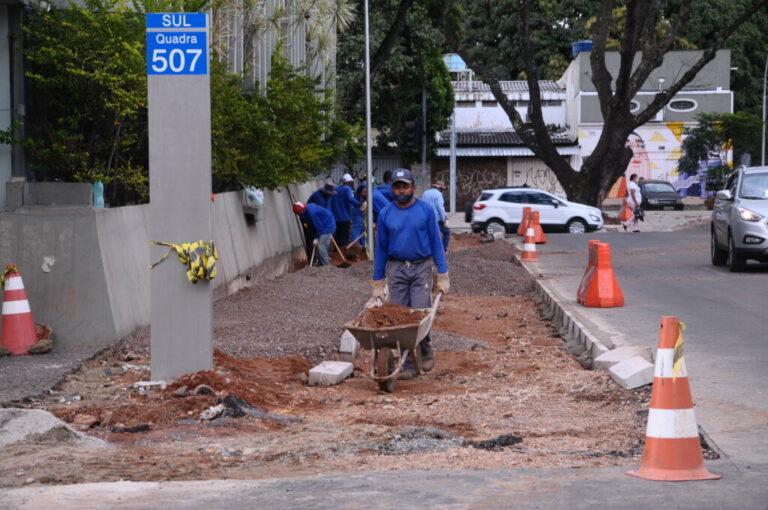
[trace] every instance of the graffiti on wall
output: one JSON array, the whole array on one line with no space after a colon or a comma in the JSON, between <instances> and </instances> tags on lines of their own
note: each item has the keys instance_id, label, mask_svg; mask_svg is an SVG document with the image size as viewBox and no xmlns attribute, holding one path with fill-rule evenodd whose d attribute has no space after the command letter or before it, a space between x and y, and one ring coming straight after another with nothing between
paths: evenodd
<instances>
[{"instance_id":1,"label":"graffiti on wall","mask_svg":"<svg viewBox=\"0 0 768 510\"><path fill-rule=\"evenodd\" d=\"M463 209L465 203L472 203L479 197L482 190L506 185L506 161L502 167L499 165L491 165L487 166L471 164L465 164L462 160L457 165L456 200L457 208ZM441 180L447 184L449 181L449 172L446 168L445 169L433 170L432 181Z\"/></svg>"},{"instance_id":2,"label":"graffiti on wall","mask_svg":"<svg viewBox=\"0 0 768 510\"><path fill-rule=\"evenodd\" d=\"M678 170L678 161L681 156L684 123L680 122L668 122L670 123L647 124L639 128L628 136L627 144L633 151L633 156L624 175L628 177L635 172L641 178L665 180L671 183L680 191L682 196L693 196L705 198L706 194L703 177L707 171L701 171L698 175L690 176L681 175ZM601 133L601 128L590 129L585 127L579 130L579 137L582 160L592 153ZM708 161L703 163L703 168L709 165ZM732 156L729 152L728 156L729 162Z\"/></svg>"},{"instance_id":3,"label":"graffiti on wall","mask_svg":"<svg viewBox=\"0 0 768 510\"><path fill-rule=\"evenodd\" d=\"M512 173L511 186L526 186L543 190L556 195L565 197L565 192L552 170L547 167L536 166L532 163L529 165L514 165Z\"/></svg>"}]
</instances>

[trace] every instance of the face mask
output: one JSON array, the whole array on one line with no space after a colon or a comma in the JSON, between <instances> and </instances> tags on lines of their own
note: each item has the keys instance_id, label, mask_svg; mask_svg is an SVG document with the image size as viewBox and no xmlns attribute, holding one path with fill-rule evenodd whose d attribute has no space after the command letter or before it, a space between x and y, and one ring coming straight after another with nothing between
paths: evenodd
<instances>
[{"instance_id":1,"label":"face mask","mask_svg":"<svg viewBox=\"0 0 768 510\"><path fill-rule=\"evenodd\" d=\"M400 204L405 204L409 202L413 197L413 194L407 194L409 195L403 194L397 194L396 196L395 194L396 201Z\"/></svg>"}]
</instances>

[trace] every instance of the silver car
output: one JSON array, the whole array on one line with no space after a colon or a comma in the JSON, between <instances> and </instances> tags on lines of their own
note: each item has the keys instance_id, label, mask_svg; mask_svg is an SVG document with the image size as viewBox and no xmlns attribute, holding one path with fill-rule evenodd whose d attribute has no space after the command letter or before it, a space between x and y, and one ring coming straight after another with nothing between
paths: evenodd
<instances>
[{"instance_id":1,"label":"silver car","mask_svg":"<svg viewBox=\"0 0 768 510\"><path fill-rule=\"evenodd\" d=\"M727 265L731 271L742 271L746 266L746 260L752 259L762 262L768 262L768 166L747 168L742 166L729 176L724 189L717 192L711 222L711 263L716 266Z\"/></svg>"}]
</instances>

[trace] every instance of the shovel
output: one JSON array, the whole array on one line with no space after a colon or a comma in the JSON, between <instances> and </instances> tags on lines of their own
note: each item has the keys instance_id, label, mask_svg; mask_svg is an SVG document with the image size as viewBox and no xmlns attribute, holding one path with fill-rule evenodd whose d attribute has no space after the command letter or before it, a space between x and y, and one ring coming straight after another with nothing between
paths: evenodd
<instances>
[{"instance_id":1,"label":"shovel","mask_svg":"<svg viewBox=\"0 0 768 510\"><path fill-rule=\"evenodd\" d=\"M316 237L313 241L313 246L311 254L310 262L309 263L309 267L312 267L318 243L318 241Z\"/></svg>"},{"instance_id":2,"label":"shovel","mask_svg":"<svg viewBox=\"0 0 768 510\"><path fill-rule=\"evenodd\" d=\"M346 268L351 266L351 263L347 260L339 246L333 237L331 237L331 241L332 241L342 260L342 263L341 263L337 266L341 268Z\"/></svg>"},{"instance_id":3,"label":"shovel","mask_svg":"<svg viewBox=\"0 0 768 510\"><path fill-rule=\"evenodd\" d=\"M363 232L356 238L345 247L345 249L349 249L352 246L364 236L365 236L365 232Z\"/></svg>"}]
</instances>

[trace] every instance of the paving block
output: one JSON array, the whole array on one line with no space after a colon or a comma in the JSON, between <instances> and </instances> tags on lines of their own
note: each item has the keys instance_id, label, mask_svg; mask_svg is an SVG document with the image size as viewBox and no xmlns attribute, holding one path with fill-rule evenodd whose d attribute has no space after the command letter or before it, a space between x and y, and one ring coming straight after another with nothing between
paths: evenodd
<instances>
[{"instance_id":1,"label":"paving block","mask_svg":"<svg viewBox=\"0 0 768 510\"><path fill-rule=\"evenodd\" d=\"M646 347L634 346L624 346L605 352L594 358L594 368L606 370L620 362L637 355L639 355L649 361L651 361L650 356L650 349Z\"/></svg>"},{"instance_id":2,"label":"paving block","mask_svg":"<svg viewBox=\"0 0 768 510\"><path fill-rule=\"evenodd\" d=\"M337 361L325 361L309 370L308 384L312 386L330 386L338 384L351 375L353 370L353 365L351 362Z\"/></svg>"},{"instance_id":3,"label":"paving block","mask_svg":"<svg viewBox=\"0 0 768 510\"><path fill-rule=\"evenodd\" d=\"M653 382L654 372L654 365L640 355L635 355L614 365L609 368L609 375L620 385L626 389L635 389Z\"/></svg>"},{"instance_id":4,"label":"paving block","mask_svg":"<svg viewBox=\"0 0 768 510\"><path fill-rule=\"evenodd\" d=\"M341 361L352 362L357 356L359 349L359 345L355 337L346 329L341 336L339 349L340 355L339 357Z\"/></svg>"}]
</instances>

